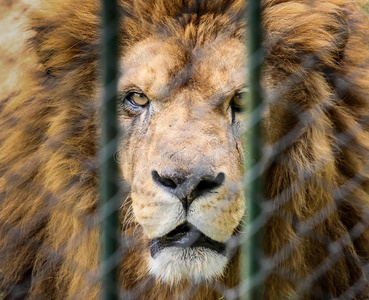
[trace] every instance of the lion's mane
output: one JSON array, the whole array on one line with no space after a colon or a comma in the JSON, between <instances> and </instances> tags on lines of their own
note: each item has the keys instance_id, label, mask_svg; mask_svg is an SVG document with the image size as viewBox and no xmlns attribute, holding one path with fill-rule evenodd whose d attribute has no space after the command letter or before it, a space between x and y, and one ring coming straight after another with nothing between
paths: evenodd
<instances>
[{"instance_id":1,"label":"lion's mane","mask_svg":"<svg viewBox=\"0 0 369 300\"><path fill-rule=\"evenodd\" d=\"M265 138L270 157L266 175L268 204L272 211L265 228L265 252L269 260L265 299L284 299L290 297L305 299L327 299L341 296L345 299L368 297L369 229L369 158L369 49L367 17L362 13L359 2L338 0L264 0L265 56L264 69L269 109L265 118ZM98 94L99 20L100 11L97 1L67 0L61 1L45 1L42 9L31 14L22 59L2 90L0 101L0 295L9 293L9 297L33 299L93 299L99 296L98 272L99 240L97 208L97 178L96 171L98 103L91 95ZM198 24L191 24L184 33L185 39L203 38L227 30L242 38L242 1L205 1L120 0L124 15L124 29L121 33L121 51L155 32L159 35L158 27L173 33L188 25L188 14L214 14L214 19L201 38L195 34ZM145 299L166 299L192 296L197 299L213 299L218 294L212 285L188 288L184 286L170 288L148 276L143 255L147 242L133 222L126 234L135 234L136 240L122 264L121 278L122 286ZM236 255L221 281L225 286L216 285L218 292L238 285L238 255Z\"/></svg>"}]
</instances>

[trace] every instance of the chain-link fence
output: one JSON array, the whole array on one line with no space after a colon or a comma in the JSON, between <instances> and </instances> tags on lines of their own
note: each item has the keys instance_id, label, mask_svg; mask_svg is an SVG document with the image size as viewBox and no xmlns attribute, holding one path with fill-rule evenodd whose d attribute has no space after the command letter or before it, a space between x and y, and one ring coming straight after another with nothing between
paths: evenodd
<instances>
[{"instance_id":1,"label":"chain-link fence","mask_svg":"<svg viewBox=\"0 0 369 300\"><path fill-rule=\"evenodd\" d=\"M0 299L343 299L369 299L369 25L366 1L346 0L272 0L258 1L172 0L122 0L116 1L81 0L15 1L0 3L1 73L0 116Z\"/></svg>"}]
</instances>

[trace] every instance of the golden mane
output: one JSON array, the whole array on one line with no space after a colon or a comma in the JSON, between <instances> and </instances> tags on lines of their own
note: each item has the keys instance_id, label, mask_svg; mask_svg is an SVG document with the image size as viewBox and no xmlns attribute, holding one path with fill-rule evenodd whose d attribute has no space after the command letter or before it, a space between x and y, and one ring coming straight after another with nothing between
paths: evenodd
<instances>
[{"instance_id":1,"label":"golden mane","mask_svg":"<svg viewBox=\"0 0 369 300\"><path fill-rule=\"evenodd\" d=\"M319 299L324 298L362 299L369 297L367 264L369 260L369 60L368 20L357 0L264 0L265 51L264 78L269 108L264 124L266 144L271 153L266 173L268 206L273 211L266 224L265 249L270 268L266 282L265 299L283 299L291 297L302 299ZM97 163L98 103L96 97L99 65L100 11L97 0L49 0L29 16L26 46L19 65L10 79L14 81L2 89L0 101L0 293L31 299L97 299L99 295L99 237L97 209ZM244 37L243 1L196 0L121 0L120 5L124 16L121 34L121 52L148 36L161 39L176 36L185 50L219 35L240 39ZM134 240L121 265L121 287L145 299L217 299L228 289L237 287L239 283L239 253L234 256L223 278L213 284L194 286L186 284L172 288L148 275L146 268L147 240L133 219L125 228L125 234ZM128 201L121 213L123 221L130 207Z\"/></svg>"}]
</instances>

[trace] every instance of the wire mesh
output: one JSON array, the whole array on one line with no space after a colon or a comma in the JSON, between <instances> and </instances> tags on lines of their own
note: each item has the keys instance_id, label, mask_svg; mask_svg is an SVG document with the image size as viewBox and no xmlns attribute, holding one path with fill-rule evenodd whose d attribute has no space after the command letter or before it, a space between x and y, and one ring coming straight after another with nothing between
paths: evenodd
<instances>
[{"instance_id":1,"label":"wire mesh","mask_svg":"<svg viewBox=\"0 0 369 300\"><path fill-rule=\"evenodd\" d=\"M102 35L102 7L100 1L72 0L42 2L29 9L30 2L14 1L0 3L0 65L3 71L0 80L0 299L343 299L368 299L369 245L369 132L369 62L367 2L332 0L249 1L246 10L244 1L119 0L117 9L111 9L114 26L106 18L109 34ZM119 132L110 113L103 126L102 114L107 101L117 108ZM101 54L113 72L103 82ZM113 54L101 53L101 41L112 42ZM106 193L113 203L99 205L98 198ZM115 218L101 236L100 226L111 217ZM243 188L245 183L256 183L256 190ZM109 247L100 248L102 240L110 238ZM263 98L263 104L252 104L255 98ZM108 162L118 164L109 169L103 166ZM100 144L103 131L108 138Z\"/></svg>"}]
</instances>

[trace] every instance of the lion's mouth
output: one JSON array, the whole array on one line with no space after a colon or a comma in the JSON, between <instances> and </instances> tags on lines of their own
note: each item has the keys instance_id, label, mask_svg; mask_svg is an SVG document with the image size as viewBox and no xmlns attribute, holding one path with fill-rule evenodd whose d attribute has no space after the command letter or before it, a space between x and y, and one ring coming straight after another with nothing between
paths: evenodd
<instances>
[{"instance_id":1,"label":"lion's mouth","mask_svg":"<svg viewBox=\"0 0 369 300\"><path fill-rule=\"evenodd\" d=\"M213 240L205 235L194 226L187 222L176 228L165 236L155 239L151 240L150 252L152 257L155 258L156 254L163 249L169 247L192 248L198 247L207 248L216 252L220 254L225 255L226 249L226 244L219 242Z\"/></svg>"}]
</instances>

